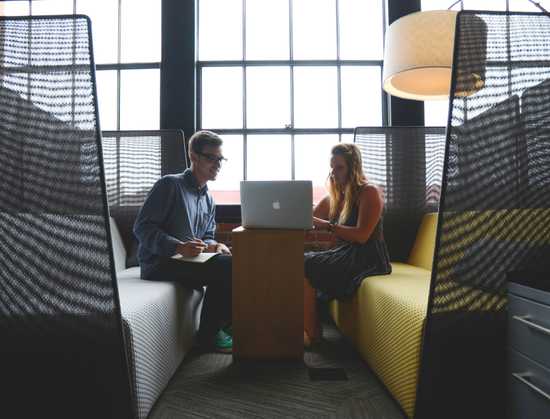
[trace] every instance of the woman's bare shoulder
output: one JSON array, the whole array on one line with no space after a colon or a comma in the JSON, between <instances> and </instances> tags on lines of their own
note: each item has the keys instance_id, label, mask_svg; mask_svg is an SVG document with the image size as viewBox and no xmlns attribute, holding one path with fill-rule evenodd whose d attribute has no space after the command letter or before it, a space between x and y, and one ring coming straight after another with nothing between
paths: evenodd
<instances>
[{"instance_id":1,"label":"woman's bare shoulder","mask_svg":"<svg viewBox=\"0 0 550 419\"><path fill-rule=\"evenodd\" d=\"M365 184L361 186L360 194L364 194L368 195L372 194L376 194L380 195L381 193L381 189L376 185L368 183Z\"/></svg>"},{"instance_id":2,"label":"woman's bare shoulder","mask_svg":"<svg viewBox=\"0 0 550 419\"><path fill-rule=\"evenodd\" d=\"M319 199L319 204L329 204L330 202L330 196L328 194L324 195L321 199L320 201Z\"/></svg>"},{"instance_id":3,"label":"woman's bare shoulder","mask_svg":"<svg viewBox=\"0 0 550 419\"><path fill-rule=\"evenodd\" d=\"M316 215L317 216L321 216L328 217L328 212L330 208L330 197L329 195L325 195L315 206L314 211Z\"/></svg>"},{"instance_id":4,"label":"woman's bare shoulder","mask_svg":"<svg viewBox=\"0 0 550 419\"><path fill-rule=\"evenodd\" d=\"M376 185L367 183L362 186L360 193L360 199L363 200L369 201L376 200L383 201L383 199L382 190L377 186Z\"/></svg>"}]
</instances>

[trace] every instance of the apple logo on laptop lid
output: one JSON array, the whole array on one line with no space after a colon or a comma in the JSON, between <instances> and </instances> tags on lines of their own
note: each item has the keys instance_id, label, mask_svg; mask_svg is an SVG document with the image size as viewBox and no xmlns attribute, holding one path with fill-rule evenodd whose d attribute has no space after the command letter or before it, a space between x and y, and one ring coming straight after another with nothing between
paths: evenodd
<instances>
[{"instance_id":1,"label":"apple logo on laptop lid","mask_svg":"<svg viewBox=\"0 0 550 419\"><path fill-rule=\"evenodd\" d=\"M279 201L275 201L272 203L273 209L278 210L281 208L280 203Z\"/></svg>"}]
</instances>

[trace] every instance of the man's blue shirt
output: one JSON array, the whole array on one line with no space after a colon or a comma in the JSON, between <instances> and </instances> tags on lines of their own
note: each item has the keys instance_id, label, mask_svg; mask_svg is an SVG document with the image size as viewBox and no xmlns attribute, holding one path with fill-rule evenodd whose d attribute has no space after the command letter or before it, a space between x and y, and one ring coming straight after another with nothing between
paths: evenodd
<instances>
[{"instance_id":1,"label":"man's blue shirt","mask_svg":"<svg viewBox=\"0 0 550 419\"><path fill-rule=\"evenodd\" d=\"M214 237L216 225L215 218L215 203L206 185L200 188L195 177L189 168L182 173L164 176L155 183L138 214L134 226L134 233L139 242L138 255L142 278L146 278L159 263L164 258L173 256L176 252L176 245L194 238L199 238L209 244L216 243Z\"/></svg>"}]
</instances>

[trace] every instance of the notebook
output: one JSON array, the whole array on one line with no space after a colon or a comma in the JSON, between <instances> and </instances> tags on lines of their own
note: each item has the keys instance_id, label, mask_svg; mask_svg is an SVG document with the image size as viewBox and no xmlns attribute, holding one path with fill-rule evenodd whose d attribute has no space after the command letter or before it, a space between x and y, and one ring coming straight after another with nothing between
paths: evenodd
<instances>
[{"instance_id":1,"label":"notebook","mask_svg":"<svg viewBox=\"0 0 550 419\"><path fill-rule=\"evenodd\" d=\"M203 263L207 261L213 257L219 254L220 253L210 252L205 252L201 253L197 256L192 257L186 256L179 254L172 256L172 260L173 259L184 262Z\"/></svg>"}]
</instances>

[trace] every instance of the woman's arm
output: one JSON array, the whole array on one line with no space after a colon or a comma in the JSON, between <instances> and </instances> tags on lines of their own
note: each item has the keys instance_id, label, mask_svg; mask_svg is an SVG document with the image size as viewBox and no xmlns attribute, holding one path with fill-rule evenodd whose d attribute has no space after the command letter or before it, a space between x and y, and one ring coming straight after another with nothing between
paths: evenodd
<instances>
[{"instance_id":1,"label":"woman's arm","mask_svg":"<svg viewBox=\"0 0 550 419\"><path fill-rule=\"evenodd\" d=\"M318 229L327 229L329 225L329 220L328 222L330 207L330 198L327 194L315 207L313 210L313 222L314 226Z\"/></svg>"},{"instance_id":2,"label":"woman's arm","mask_svg":"<svg viewBox=\"0 0 550 419\"><path fill-rule=\"evenodd\" d=\"M359 211L357 224L355 227L339 225L335 225L331 228L334 234L341 239L352 242L363 243L367 241L374 230L381 216L383 208L383 201L379 190L374 186L369 185L364 187L359 196Z\"/></svg>"}]
</instances>

